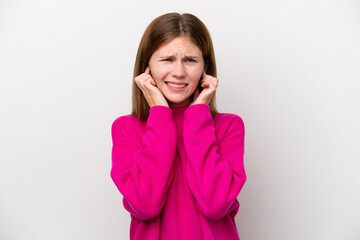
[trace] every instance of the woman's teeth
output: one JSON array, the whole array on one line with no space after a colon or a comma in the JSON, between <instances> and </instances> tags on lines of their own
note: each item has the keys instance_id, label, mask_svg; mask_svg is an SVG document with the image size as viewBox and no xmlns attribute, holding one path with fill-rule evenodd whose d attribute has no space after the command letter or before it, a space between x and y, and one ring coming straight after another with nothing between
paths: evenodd
<instances>
[{"instance_id":1,"label":"woman's teeth","mask_svg":"<svg viewBox=\"0 0 360 240\"><path fill-rule=\"evenodd\" d=\"M166 84L172 87L177 88L181 88L186 87L186 84L181 84L181 85L179 84L175 84L167 82L166 83Z\"/></svg>"}]
</instances>

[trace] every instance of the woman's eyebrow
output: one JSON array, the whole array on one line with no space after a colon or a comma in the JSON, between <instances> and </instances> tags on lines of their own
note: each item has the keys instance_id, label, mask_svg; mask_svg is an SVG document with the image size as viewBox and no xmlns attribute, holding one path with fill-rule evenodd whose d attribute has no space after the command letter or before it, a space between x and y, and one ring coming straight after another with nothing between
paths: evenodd
<instances>
[{"instance_id":1,"label":"woman's eyebrow","mask_svg":"<svg viewBox=\"0 0 360 240\"><path fill-rule=\"evenodd\" d=\"M161 59L169 59L167 58L172 59L177 57L174 55L159 55L158 58ZM194 55L186 55L182 58L186 59L193 58L191 59L196 59L200 58L200 56Z\"/></svg>"},{"instance_id":2,"label":"woman's eyebrow","mask_svg":"<svg viewBox=\"0 0 360 240\"><path fill-rule=\"evenodd\" d=\"M195 59L200 57L198 56L185 55L185 58L195 58Z\"/></svg>"},{"instance_id":3,"label":"woman's eyebrow","mask_svg":"<svg viewBox=\"0 0 360 240\"><path fill-rule=\"evenodd\" d=\"M159 58L174 58L174 55L160 55Z\"/></svg>"},{"instance_id":4,"label":"woman's eyebrow","mask_svg":"<svg viewBox=\"0 0 360 240\"><path fill-rule=\"evenodd\" d=\"M161 55L158 57L163 58L173 58L176 56L172 55ZM190 55L185 55L184 58L199 58L199 56L195 55L196 56Z\"/></svg>"}]
</instances>

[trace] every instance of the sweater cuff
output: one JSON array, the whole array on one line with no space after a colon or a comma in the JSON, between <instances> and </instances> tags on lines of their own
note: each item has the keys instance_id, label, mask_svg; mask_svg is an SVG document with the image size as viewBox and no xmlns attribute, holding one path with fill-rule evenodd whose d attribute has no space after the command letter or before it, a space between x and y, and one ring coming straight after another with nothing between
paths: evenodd
<instances>
[{"instance_id":1,"label":"sweater cuff","mask_svg":"<svg viewBox=\"0 0 360 240\"><path fill-rule=\"evenodd\" d=\"M149 118L151 118L155 116L160 116L161 118L168 119L173 119L173 114L170 108L165 106L160 105L156 105L152 107L151 107L149 111Z\"/></svg>"},{"instance_id":2,"label":"sweater cuff","mask_svg":"<svg viewBox=\"0 0 360 240\"><path fill-rule=\"evenodd\" d=\"M184 114L189 115L203 115L208 113L211 117L210 106L207 104L195 104L190 106L186 109Z\"/></svg>"}]
</instances>

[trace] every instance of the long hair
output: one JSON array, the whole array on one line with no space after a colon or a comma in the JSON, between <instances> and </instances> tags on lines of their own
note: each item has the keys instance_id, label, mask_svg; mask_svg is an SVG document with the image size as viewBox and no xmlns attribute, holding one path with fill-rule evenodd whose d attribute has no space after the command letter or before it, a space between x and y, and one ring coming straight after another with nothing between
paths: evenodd
<instances>
[{"instance_id":1,"label":"long hair","mask_svg":"<svg viewBox=\"0 0 360 240\"><path fill-rule=\"evenodd\" d=\"M183 35L189 37L197 47L201 50L204 60L206 68L206 74L217 77L215 57L212 41L208 30L201 20L191 14L168 13L158 17L151 22L145 31L140 42L136 58L133 75L132 98L132 112L131 114L141 120L146 120L148 117L150 107L145 98L140 88L139 88L134 80L135 77L143 73L148 65L150 59L152 55L162 44L175 38ZM214 92L209 104L212 117L214 118L217 113L215 102L215 94Z\"/></svg>"}]
</instances>

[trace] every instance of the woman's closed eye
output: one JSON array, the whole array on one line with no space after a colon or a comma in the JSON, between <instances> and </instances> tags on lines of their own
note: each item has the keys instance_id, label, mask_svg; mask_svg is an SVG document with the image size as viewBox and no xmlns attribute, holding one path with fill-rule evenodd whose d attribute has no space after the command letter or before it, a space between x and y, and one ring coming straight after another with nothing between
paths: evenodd
<instances>
[{"instance_id":1,"label":"woman's closed eye","mask_svg":"<svg viewBox=\"0 0 360 240\"><path fill-rule=\"evenodd\" d=\"M195 59L189 58L185 60L188 62L197 62Z\"/></svg>"},{"instance_id":2,"label":"woman's closed eye","mask_svg":"<svg viewBox=\"0 0 360 240\"><path fill-rule=\"evenodd\" d=\"M162 62L170 62L174 60L170 58L165 58L167 59L161 59Z\"/></svg>"},{"instance_id":3,"label":"woman's closed eye","mask_svg":"<svg viewBox=\"0 0 360 240\"><path fill-rule=\"evenodd\" d=\"M171 58L165 58L160 60L162 62L172 62L175 60ZM186 60L185 58L185 62L193 63L197 62L195 59L191 58L187 58Z\"/></svg>"}]
</instances>

